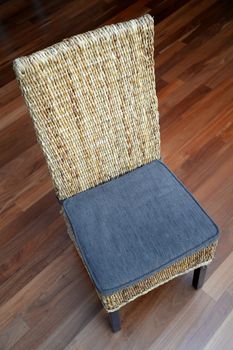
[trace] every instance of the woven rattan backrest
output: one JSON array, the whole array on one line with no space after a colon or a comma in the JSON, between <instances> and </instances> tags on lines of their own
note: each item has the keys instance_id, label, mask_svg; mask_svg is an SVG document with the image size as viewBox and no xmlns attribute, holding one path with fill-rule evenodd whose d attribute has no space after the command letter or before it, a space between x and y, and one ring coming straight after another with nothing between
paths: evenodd
<instances>
[{"instance_id":1,"label":"woven rattan backrest","mask_svg":"<svg viewBox=\"0 0 233 350\"><path fill-rule=\"evenodd\" d=\"M44 50L15 60L14 67L18 79L25 99L34 123L38 139L44 151L58 197L64 199L136 168L155 159L160 157L160 143L157 98L155 92L154 61L154 24L151 16L146 15L138 19L123 23L108 26L73 37Z\"/></svg>"}]
</instances>

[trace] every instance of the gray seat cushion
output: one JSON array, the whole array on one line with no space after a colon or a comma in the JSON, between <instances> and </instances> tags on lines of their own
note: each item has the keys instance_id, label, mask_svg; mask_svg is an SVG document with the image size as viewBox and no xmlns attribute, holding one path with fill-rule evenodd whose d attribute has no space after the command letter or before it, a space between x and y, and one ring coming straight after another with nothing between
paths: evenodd
<instances>
[{"instance_id":1,"label":"gray seat cushion","mask_svg":"<svg viewBox=\"0 0 233 350\"><path fill-rule=\"evenodd\" d=\"M205 247L217 239L218 233L217 227L192 196L161 161L156 160L116 179L86 191L64 200L63 204L65 212L68 217L83 259L99 292L105 295L111 294L153 274L171 264Z\"/></svg>"}]
</instances>

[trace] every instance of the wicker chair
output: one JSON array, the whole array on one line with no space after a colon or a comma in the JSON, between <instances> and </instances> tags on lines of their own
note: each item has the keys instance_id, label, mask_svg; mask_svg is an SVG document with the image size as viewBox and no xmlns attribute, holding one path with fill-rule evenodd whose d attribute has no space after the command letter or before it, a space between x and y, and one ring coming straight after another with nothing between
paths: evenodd
<instances>
[{"instance_id":1,"label":"wicker chair","mask_svg":"<svg viewBox=\"0 0 233 350\"><path fill-rule=\"evenodd\" d=\"M193 285L196 289L202 286L207 264L213 259L218 239L218 230L216 226L191 195L160 159L160 141L158 103L155 92L154 57L154 26L153 19L149 14L138 19L108 26L67 39L55 45L26 57L15 59L14 68L34 124L37 136L46 158L57 196L60 201L70 236L73 241L94 284L103 306L109 314L113 332L120 329L119 309L124 305L179 275L194 270Z\"/></svg>"}]
</instances>

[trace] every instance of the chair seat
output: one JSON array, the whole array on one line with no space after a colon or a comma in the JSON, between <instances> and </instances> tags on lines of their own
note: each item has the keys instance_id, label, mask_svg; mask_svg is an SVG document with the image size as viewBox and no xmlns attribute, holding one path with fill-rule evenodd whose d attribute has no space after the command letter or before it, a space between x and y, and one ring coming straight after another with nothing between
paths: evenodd
<instances>
[{"instance_id":1,"label":"chair seat","mask_svg":"<svg viewBox=\"0 0 233 350\"><path fill-rule=\"evenodd\" d=\"M193 197L166 166L160 161L156 160L118 178L64 200L63 206L73 231L78 248L91 277L100 294L109 295L129 286L150 276L172 264L206 247L216 240L218 236L218 228Z\"/></svg>"}]
</instances>

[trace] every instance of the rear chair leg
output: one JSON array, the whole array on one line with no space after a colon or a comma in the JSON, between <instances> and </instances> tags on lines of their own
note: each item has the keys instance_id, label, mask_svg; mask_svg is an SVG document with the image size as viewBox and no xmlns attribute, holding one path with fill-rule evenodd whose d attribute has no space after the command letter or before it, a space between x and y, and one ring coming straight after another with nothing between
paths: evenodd
<instances>
[{"instance_id":1,"label":"rear chair leg","mask_svg":"<svg viewBox=\"0 0 233 350\"><path fill-rule=\"evenodd\" d=\"M114 333L120 331L121 327L120 314L119 310L112 312L109 313L109 317L110 323L112 330Z\"/></svg>"},{"instance_id":2,"label":"rear chair leg","mask_svg":"<svg viewBox=\"0 0 233 350\"><path fill-rule=\"evenodd\" d=\"M195 289L198 289L202 287L204 283L207 269L207 265L200 267L194 270L193 279L192 284Z\"/></svg>"}]
</instances>

